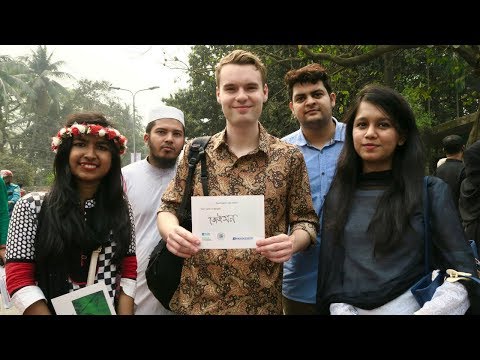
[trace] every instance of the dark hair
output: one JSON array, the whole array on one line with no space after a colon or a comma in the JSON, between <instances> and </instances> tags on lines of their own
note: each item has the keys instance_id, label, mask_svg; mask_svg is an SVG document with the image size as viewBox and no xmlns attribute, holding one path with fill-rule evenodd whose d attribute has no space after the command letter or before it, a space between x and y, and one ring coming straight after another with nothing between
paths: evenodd
<instances>
[{"instance_id":1,"label":"dark hair","mask_svg":"<svg viewBox=\"0 0 480 360\"><path fill-rule=\"evenodd\" d=\"M153 128L157 123L158 121L162 121L164 119L155 119L157 120L153 120L148 123L145 129L145 132L148 134L150 134ZM185 136L185 127L183 126L182 125L184 134Z\"/></svg>"},{"instance_id":2,"label":"dark hair","mask_svg":"<svg viewBox=\"0 0 480 360\"><path fill-rule=\"evenodd\" d=\"M66 250L76 247L90 251L109 239L109 234L112 230L110 239L116 243L115 252L111 262L118 264L122 258L126 255L130 242L132 231L130 224L128 203L121 184L121 161L118 148L113 140L109 140L109 147L112 157L110 170L101 181L95 194L95 206L89 214L88 224L85 220L84 210L81 206L79 193L69 165L69 158L73 142L73 136L63 140L58 149L54 161L54 169L55 179L50 191L45 198L39 218L39 227L35 244L37 259L41 261L53 256L60 257L64 255ZM103 114L94 112L72 113L67 119L65 126L70 126L76 122L80 124L96 124L105 127L112 126Z\"/></svg>"},{"instance_id":3,"label":"dark hair","mask_svg":"<svg viewBox=\"0 0 480 360\"><path fill-rule=\"evenodd\" d=\"M359 176L362 171L362 160L354 149L352 134L354 121L361 102L368 102L382 110L391 120L393 125L406 140L402 146L397 146L393 156L392 169L393 180L380 199L375 213L369 225L368 230L372 235L375 241L375 249L383 252L398 242L407 227L411 216L422 197L422 180L424 173L424 150L413 112L405 99L396 91L385 86L377 85L368 85L361 90L343 118L346 125L345 143L338 160L337 172L326 200L334 207L335 217L328 226L332 226L337 241L341 238L351 207L354 194L358 184Z\"/></svg>"},{"instance_id":4,"label":"dark hair","mask_svg":"<svg viewBox=\"0 0 480 360\"><path fill-rule=\"evenodd\" d=\"M154 126L155 126L156 122L159 119L151 121L147 124L145 131L148 134L150 134L151 131Z\"/></svg>"},{"instance_id":5,"label":"dark hair","mask_svg":"<svg viewBox=\"0 0 480 360\"><path fill-rule=\"evenodd\" d=\"M302 84L315 84L321 80L323 84L328 93L331 94L332 90L331 86L329 82L329 77L325 69L321 64L313 63L298 69L293 69L287 72L284 79L286 84L288 88L289 99L292 99L293 93L293 88L297 83Z\"/></svg>"},{"instance_id":6,"label":"dark hair","mask_svg":"<svg viewBox=\"0 0 480 360\"><path fill-rule=\"evenodd\" d=\"M458 135L448 135L442 139L442 143L444 151L448 155L456 154L462 151L463 150L464 142L462 138Z\"/></svg>"}]
</instances>

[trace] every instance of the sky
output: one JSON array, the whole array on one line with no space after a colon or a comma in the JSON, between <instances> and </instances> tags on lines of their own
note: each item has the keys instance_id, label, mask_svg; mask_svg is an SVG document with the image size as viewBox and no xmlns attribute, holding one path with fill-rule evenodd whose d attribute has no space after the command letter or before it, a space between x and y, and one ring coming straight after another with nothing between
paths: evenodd
<instances>
[{"instance_id":1,"label":"sky","mask_svg":"<svg viewBox=\"0 0 480 360\"><path fill-rule=\"evenodd\" d=\"M154 86L159 86L159 89L138 92L135 96L135 105L138 116L142 116L144 125L149 121L146 121L150 107L162 104L161 99L168 97L176 91L187 86L188 75L184 71L172 68L173 66L180 67L179 63L169 63L164 67L164 60L176 57L187 64L190 45L53 45L46 45L49 55L53 52L52 61L64 61L65 63L59 70L70 74L78 80L83 78L100 81L104 80L110 82L111 86L124 88L133 92ZM0 45L0 55L8 55L15 57L29 55L39 45ZM133 99L132 95L129 91L113 90L120 100L131 107ZM57 80L63 85L69 87L73 85L71 81Z\"/></svg>"}]
</instances>

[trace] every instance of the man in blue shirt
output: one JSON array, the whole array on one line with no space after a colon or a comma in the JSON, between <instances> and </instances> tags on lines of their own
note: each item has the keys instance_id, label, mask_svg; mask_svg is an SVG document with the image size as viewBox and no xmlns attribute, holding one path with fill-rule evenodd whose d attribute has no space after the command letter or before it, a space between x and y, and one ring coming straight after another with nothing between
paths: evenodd
<instances>
[{"instance_id":1,"label":"man in blue shirt","mask_svg":"<svg viewBox=\"0 0 480 360\"><path fill-rule=\"evenodd\" d=\"M13 173L9 170L0 170L0 175L1 175L5 183L7 190L8 207L9 211L10 218L14 207L16 203L21 197L20 187L16 184L12 183L13 175Z\"/></svg>"},{"instance_id":2,"label":"man in blue shirt","mask_svg":"<svg viewBox=\"0 0 480 360\"><path fill-rule=\"evenodd\" d=\"M299 121L300 129L286 136L282 140L298 146L303 153L307 167L314 207L320 219L320 227L322 220L322 209L325 197L329 189L335 173L337 160L344 143L345 131L345 124L337 121L332 115L336 99L336 94L332 92L328 75L324 67L318 64L310 64L299 69L290 70L285 77L290 99L289 106L294 117ZM283 310L286 315L298 315L315 314L318 263L320 244L320 232L319 230L316 243L305 250L294 254L290 260L284 263L283 276Z\"/></svg>"}]
</instances>

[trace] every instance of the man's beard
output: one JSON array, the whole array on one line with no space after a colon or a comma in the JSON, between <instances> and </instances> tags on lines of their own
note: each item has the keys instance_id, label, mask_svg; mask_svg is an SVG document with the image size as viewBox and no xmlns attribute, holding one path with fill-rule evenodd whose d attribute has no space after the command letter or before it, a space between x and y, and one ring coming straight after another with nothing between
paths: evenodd
<instances>
[{"instance_id":1,"label":"man's beard","mask_svg":"<svg viewBox=\"0 0 480 360\"><path fill-rule=\"evenodd\" d=\"M154 155L154 149L149 139L147 142L147 147L148 145L149 151L148 162L154 166L163 169L173 168L175 165L177 161L178 157L179 154L173 158L167 158Z\"/></svg>"},{"instance_id":2,"label":"man's beard","mask_svg":"<svg viewBox=\"0 0 480 360\"><path fill-rule=\"evenodd\" d=\"M177 162L177 158L168 158L160 157L150 154L149 157L149 161L151 164L163 169L169 168L173 168Z\"/></svg>"}]
</instances>

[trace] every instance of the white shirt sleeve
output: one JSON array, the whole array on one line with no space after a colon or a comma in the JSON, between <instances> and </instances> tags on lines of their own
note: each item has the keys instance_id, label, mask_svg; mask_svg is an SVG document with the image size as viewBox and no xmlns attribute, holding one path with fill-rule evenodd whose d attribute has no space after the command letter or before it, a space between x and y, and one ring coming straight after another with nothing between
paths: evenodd
<instances>
[{"instance_id":1,"label":"white shirt sleeve","mask_svg":"<svg viewBox=\"0 0 480 360\"><path fill-rule=\"evenodd\" d=\"M330 314L333 315L358 315L358 313L355 307L349 304L343 303L333 303L331 304L330 305Z\"/></svg>"},{"instance_id":2,"label":"white shirt sleeve","mask_svg":"<svg viewBox=\"0 0 480 360\"><path fill-rule=\"evenodd\" d=\"M31 286L26 286L20 289L14 293L11 299L13 304L22 315L26 309L31 305L39 300L46 300L46 298L42 291L38 286L30 285Z\"/></svg>"},{"instance_id":3,"label":"white shirt sleeve","mask_svg":"<svg viewBox=\"0 0 480 360\"><path fill-rule=\"evenodd\" d=\"M442 285L437 288L431 300L425 303L423 307L415 312L414 315L464 315L470 306L467 290L464 285L459 282L451 283L445 280Z\"/></svg>"},{"instance_id":4,"label":"white shirt sleeve","mask_svg":"<svg viewBox=\"0 0 480 360\"><path fill-rule=\"evenodd\" d=\"M132 298L135 298L136 288L136 280L131 279L127 278L121 278L120 285L122 288L124 293Z\"/></svg>"}]
</instances>

